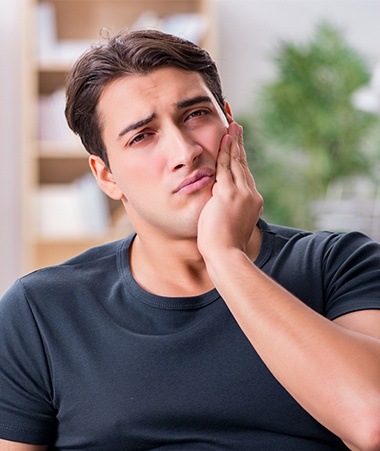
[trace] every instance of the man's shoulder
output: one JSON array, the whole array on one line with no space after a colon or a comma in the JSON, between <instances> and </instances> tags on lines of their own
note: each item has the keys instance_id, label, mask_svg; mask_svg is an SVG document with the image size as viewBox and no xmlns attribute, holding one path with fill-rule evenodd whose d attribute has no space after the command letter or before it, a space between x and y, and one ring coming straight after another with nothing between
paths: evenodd
<instances>
[{"instance_id":1,"label":"man's shoulder","mask_svg":"<svg viewBox=\"0 0 380 451\"><path fill-rule=\"evenodd\" d=\"M262 229L263 233L267 233L280 240L287 242L295 243L300 242L309 245L311 242L328 245L334 245L340 242L356 244L374 242L376 247L378 244L365 234L359 231L340 231L342 232L326 230L309 230L297 228L276 224L263 222Z\"/></svg>"},{"instance_id":2,"label":"man's shoulder","mask_svg":"<svg viewBox=\"0 0 380 451\"><path fill-rule=\"evenodd\" d=\"M273 224L268 224L264 223L262 227L263 233L267 235L267 248L270 249L270 255L277 260L282 258L294 260L298 258L303 263L308 262L314 266L324 262L331 266L339 265L344 261L357 264L360 262L379 261L380 257L380 244L365 234L359 231L338 232L334 231L310 231Z\"/></svg>"},{"instance_id":3,"label":"man's shoulder","mask_svg":"<svg viewBox=\"0 0 380 451\"><path fill-rule=\"evenodd\" d=\"M282 237L286 239L290 239L294 237L301 237L308 236L312 234L312 232L303 229L291 227L279 224L272 223L268 223L264 221L260 221L260 226L263 233L267 233L271 234L275 236Z\"/></svg>"},{"instance_id":4,"label":"man's shoulder","mask_svg":"<svg viewBox=\"0 0 380 451\"><path fill-rule=\"evenodd\" d=\"M55 266L44 268L48 270L56 268L69 268L74 266L78 266L97 265L105 260L114 258L122 248L128 247L132 237L126 237L128 238L121 239L96 246L89 248L83 252L74 256L67 260Z\"/></svg>"},{"instance_id":5,"label":"man's shoulder","mask_svg":"<svg viewBox=\"0 0 380 451\"><path fill-rule=\"evenodd\" d=\"M282 252L289 253L290 251L295 252L298 250L302 252L306 247L310 252L313 248L314 253L317 248L325 247L330 241L335 239L339 235L334 236L331 232L319 231L318 232L270 223L262 222L261 227L262 233L267 246L272 252L272 256L277 255Z\"/></svg>"}]
</instances>

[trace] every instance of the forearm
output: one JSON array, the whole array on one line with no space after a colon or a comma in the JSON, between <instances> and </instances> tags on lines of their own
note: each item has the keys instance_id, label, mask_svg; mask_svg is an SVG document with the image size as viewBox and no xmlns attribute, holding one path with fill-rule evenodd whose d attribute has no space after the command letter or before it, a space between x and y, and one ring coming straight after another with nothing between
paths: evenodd
<instances>
[{"instance_id":1,"label":"forearm","mask_svg":"<svg viewBox=\"0 0 380 451\"><path fill-rule=\"evenodd\" d=\"M244 253L237 249L232 248L205 258L209 274L243 331L272 373L289 392L310 414L354 448L359 443L365 441L360 437L368 435L367 431L377 430L370 422L378 422L380 415L380 341L341 327L316 313L264 274L261 270L254 266Z\"/></svg>"},{"instance_id":2,"label":"forearm","mask_svg":"<svg viewBox=\"0 0 380 451\"><path fill-rule=\"evenodd\" d=\"M48 449L48 446L43 446L37 445L27 444L0 439L0 451L44 451Z\"/></svg>"}]
</instances>

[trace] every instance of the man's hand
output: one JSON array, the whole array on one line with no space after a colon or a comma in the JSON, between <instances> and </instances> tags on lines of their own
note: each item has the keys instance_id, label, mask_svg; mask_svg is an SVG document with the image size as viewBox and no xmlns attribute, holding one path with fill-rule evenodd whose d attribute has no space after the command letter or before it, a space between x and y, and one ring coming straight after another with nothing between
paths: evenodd
<instances>
[{"instance_id":1,"label":"man's hand","mask_svg":"<svg viewBox=\"0 0 380 451\"><path fill-rule=\"evenodd\" d=\"M198 248L205 259L212 255L214 251L218 252L231 248L236 248L246 252L246 247L263 209L263 198L257 191L253 177L249 169L243 142L243 130L241 126L232 121L229 126L227 134L222 138L216 166L216 179L212 191L212 196L205 206L200 216L198 227Z\"/></svg>"}]
</instances>

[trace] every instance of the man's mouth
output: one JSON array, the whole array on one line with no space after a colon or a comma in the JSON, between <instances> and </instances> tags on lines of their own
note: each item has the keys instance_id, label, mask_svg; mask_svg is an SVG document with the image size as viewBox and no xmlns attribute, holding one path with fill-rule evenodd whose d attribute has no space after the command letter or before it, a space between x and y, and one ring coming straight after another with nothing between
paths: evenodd
<instances>
[{"instance_id":1,"label":"man's mouth","mask_svg":"<svg viewBox=\"0 0 380 451\"><path fill-rule=\"evenodd\" d=\"M181 182L179 186L174 190L174 193L179 193L179 192L187 194L194 192L206 186L213 180L214 176L214 170L207 168L203 168L196 173L192 176L187 178Z\"/></svg>"}]
</instances>

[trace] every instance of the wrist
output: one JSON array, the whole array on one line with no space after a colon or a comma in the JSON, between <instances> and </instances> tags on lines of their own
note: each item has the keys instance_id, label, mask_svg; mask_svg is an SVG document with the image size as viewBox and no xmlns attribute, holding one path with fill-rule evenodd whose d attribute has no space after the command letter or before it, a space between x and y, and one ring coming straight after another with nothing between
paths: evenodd
<instances>
[{"instance_id":1,"label":"wrist","mask_svg":"<svg viewBox=\"0 0 380 451\"><path fill-rule=\"evenodd\" d=\"M203 255L207 270L211 278L215 283L217 279L223 278L227 273L230 274L235 271L239 273L246 264L252 265L252 262L244 251L235 247L229 247L225 248L209 249L208 250L207 254Z\"/></svg>"}]
</instances>

